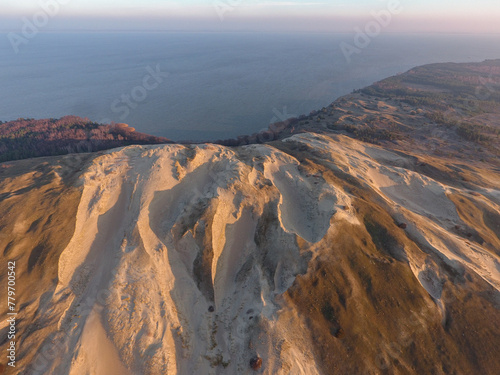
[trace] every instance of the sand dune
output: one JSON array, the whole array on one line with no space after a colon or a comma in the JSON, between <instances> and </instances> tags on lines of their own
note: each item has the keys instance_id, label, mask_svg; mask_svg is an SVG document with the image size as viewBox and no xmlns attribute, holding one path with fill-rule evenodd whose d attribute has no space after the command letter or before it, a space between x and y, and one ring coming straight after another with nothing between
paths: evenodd
<instances>
[{"instance_id":1,"label":"sand dune","mask_svg":"<svg viewBox=\"0 0 500 375\"><path fill-rule=\"evenodd\" d=\"M55 242L51 254L33 260L23 249L32 247L26 234L39 218L11 209L9 218L0 222L4 239L2 265L13 255L18 261L20 283L39 286L21 295L19 359L17 374L252 374L251 358L262 357L261 374L387 373L402 374L432 373L491 373L499 364L494 351L499 339L498 293L500 286L499 175L492 174L469 189L447 184L415 170L414 156L395 153L342 136L327 136L310 133L293 136L272 144L229 148L213 145L130 146L75 160L71 166L62 159L48 159L45 175L3 172L0 194L16 191L19 199L36 200L50 184L60 194L73 196L71 200L54 202L51 209L57 217L74 211L75 222L59 223L56 231L67 230L66 241ZM475 226L463 215L468 202L477 207ZM477 310L456 311L465 295L476 304ZM467 328L478 334L459 337L459 331ZM439 351L429 348L428 341L441 342ZM391 356L395 341L402 348L400 354ZM410 335L408 347L401 344L402 333ZM54 278L38 277L52 268ZM1 209L9 209L9 198L3 198ZM386 315L376 306L386 302ZM489 319L477 319L487 313Z\"/></svg>"}]
</instances>

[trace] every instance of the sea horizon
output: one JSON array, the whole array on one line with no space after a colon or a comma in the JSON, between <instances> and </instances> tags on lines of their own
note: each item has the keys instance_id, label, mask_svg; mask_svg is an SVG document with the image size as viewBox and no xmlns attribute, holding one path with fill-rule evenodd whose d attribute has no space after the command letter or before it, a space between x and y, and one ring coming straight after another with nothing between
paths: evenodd
<instances>
[{"instance_id":1,"label":"sea horizon","mask_svg":"<svg viewBox=\"0 0 500 375\"><path fill-rule=\"evenodd\" d=\"M384 34L374 39L358 53L346 57L341 48L342 43L352 43L353 34L346 33L224 32L77 32L73 33L51 32L41 33L27 43L20 45L18 53L13 50L5 34L0 33L1 83L4 89L0 97L0 120L7 121L19 118L54 118L70 115L85 117L97 122L124 122L142 132L177 140L214 140L254 133L266 128L270 123L301 115L326 106L343 95L419 65L441 62L471 62L500 57L491 52L491 44L499 39L495 34Z\"/></svg>"}]
</instances>

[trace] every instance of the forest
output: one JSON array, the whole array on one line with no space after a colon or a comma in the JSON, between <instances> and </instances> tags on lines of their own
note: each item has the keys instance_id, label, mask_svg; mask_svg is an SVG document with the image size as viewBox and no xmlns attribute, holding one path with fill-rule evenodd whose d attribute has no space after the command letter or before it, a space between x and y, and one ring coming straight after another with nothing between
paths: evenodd
<instances>
[{"instance_id":1,"label":"forest","mask_svg":"<svg viewBox=\"0 0 500 375\"><path fill-rule=\"evenodd\" d=\"M0 162L45 156L60 155L71 153L94 152L134 144L149 144L172 143L168 138L152 136L139 132L125 124L99 124L88 119L75 116L66 116L59 119L27 119L21 118L14 121L0 122Z\"/></svg>"}]
</instances>

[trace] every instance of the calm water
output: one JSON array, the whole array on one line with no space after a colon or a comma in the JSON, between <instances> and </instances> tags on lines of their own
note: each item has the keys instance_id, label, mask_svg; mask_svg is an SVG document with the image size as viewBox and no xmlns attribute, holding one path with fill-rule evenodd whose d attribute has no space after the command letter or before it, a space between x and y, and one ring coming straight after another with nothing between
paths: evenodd
<instances>
[{"instance_id":1,"label":"calm water","mask_svg":"<svg viewBox=\"0 0 500 375\"><path fill-rule=\"evenodd\" d=\"M15 54L5 34L0 34L0 120L6 121L21 117L46 118L73 114L99 121L126 122L140 131L177 140L186 139L196 140L225 138L259 131L272 121L309 112L328 104L338 97L378 80L426 63L480 61L489 58L500 58L499 44L500 36L431 35L380 35L348 64L339 47L341 41L352 43L353 35L347 34L218 34L214 33L66 34L38 34Z\"/></svg>"}]
</instances>

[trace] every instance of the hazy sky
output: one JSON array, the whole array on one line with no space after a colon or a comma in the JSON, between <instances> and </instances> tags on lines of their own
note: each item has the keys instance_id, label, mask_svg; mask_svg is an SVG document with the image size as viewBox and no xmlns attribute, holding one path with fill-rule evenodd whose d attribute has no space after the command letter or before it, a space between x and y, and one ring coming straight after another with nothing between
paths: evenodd
<instances>
[{"instance_id":1,"label":"hazy sky","mask_svg":"<svg viewBox=\"0 0 500 375\"><path fill-rule=\"evenodd\" d=\"M388 32L481 32L500 33L500 0L354 0L350 1L336 0L272 0L268 1L252 0L185 0L181 1L169 0L0 0L0 29L4 31L15 31L21 29L26 19L38 22L43 30L186 30L227 31L231 30L282 31L337 31L352 32L355 27L364 28L373 18L374 12L386 12L396 8L382 29ZM40 12L50 13L46 21Z\"/></svg>"}]
</instances>

